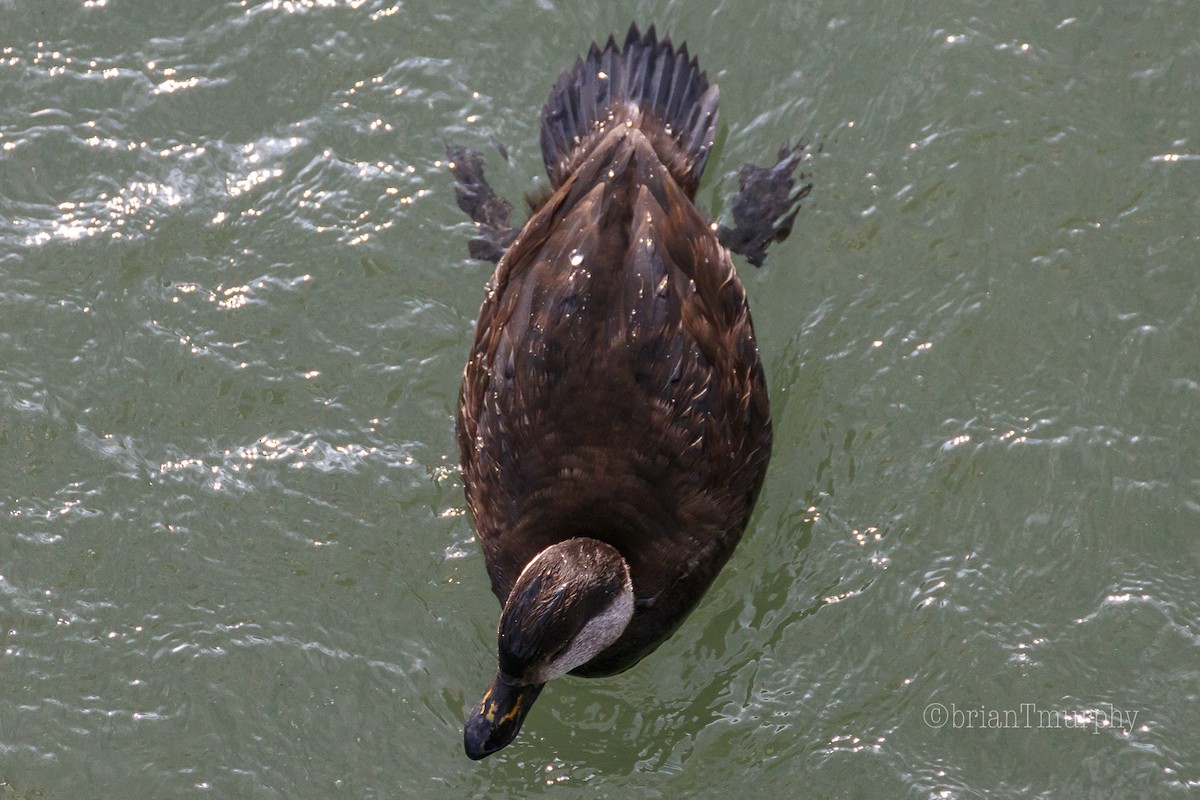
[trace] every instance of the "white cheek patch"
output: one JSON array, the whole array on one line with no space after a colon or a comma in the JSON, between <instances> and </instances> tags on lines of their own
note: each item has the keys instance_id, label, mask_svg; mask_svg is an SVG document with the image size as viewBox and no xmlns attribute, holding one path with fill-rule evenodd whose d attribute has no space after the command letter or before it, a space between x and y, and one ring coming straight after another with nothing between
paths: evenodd
<instances>
[{"instance_id":1,"label":"white cheek patch","mask_svg":"<svg viewBox=\"0 0 1200 800\"><path fill-rule=\"evenodd\" d=\"M567 649L553 661L548 663L537 673L536 682L543 683L566 674L589 661L620 638L632 617L634 609L634 597L631 583L627 574L622 590L604 610L590 619L573 639Z\"/></svg>"}]
</instances>

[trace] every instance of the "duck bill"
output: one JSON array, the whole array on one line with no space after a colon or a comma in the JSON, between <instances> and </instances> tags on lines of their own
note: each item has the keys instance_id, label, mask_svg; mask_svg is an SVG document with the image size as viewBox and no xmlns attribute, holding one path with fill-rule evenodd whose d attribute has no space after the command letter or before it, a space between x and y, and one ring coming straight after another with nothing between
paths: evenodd
<instances>
[{"instance_id":1,"label":"duck bill","mask_svg":"<svg viewBox=\"0 0 1200 800\"><path fill-rule=\"evenodd\" d=\"M516 737L527 714L545 684L518 685L507 680L498 672L485 693L480 703L471 711L464 728L464 743L466 755L473 760L479 760L507 746Z\"/></svg>"}]
</instances>

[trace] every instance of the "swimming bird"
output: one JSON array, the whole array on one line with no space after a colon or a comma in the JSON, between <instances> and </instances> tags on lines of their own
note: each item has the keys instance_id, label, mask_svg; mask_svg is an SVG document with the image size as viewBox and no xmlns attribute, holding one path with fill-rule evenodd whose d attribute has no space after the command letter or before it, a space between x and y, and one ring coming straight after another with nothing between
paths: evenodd
<instances>
[{"instance_id":1,"label":"swimming bird","mask_svg":"<svg viewBox=\"0 0 1200 800\"><path fill-rule=\"evenodd\" d=\"M768 395L746 295L730 258L730 248L760 265L769 244L787 237L807 186L797 189L794 174L803 146L785 147L774 168L742 167L732 229L712 224L693 202L715 139L718 93L686 49L633 26L621 46L611 37L561 74L542 112L541 147L551 187L519 230L509 226L512 204L496 195L484 178L482 155L460 147L447 151L460 205L480 226L471 255L498 262L480 311L460 393L457 429L466 499L483 550L492 590L503 605L498 627L498 670L463 728L466 755L478 760L510 744L546 683L567 674L591 677L620 673L646 656L678 628L732 554L749 520L767 468L773 435Z\"/></svg>"}]
</instances>

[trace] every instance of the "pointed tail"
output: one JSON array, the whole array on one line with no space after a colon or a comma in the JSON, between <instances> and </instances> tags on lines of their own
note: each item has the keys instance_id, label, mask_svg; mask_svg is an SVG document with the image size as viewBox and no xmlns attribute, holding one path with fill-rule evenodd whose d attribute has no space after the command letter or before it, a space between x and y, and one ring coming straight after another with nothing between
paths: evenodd
<instances>
[{"instance_id":1,"label":"pointed tail","mask_svg":"<svg viewBox=\"0 0 1200 800\"><path fill-rule=\"evenodd\" d=\"M543 110L541 132L542 155L552 184L557 189L587 158L591 150L614 125L637 124L651 139L659 156L677 182L690 195L694 195L713 144L717 119L718 86L710 86L695 57L689 60L686 44L675 50L667 36L658 41L653 25L643 37L634 23L620 49L611 36L603 49L593 43L585 59L578 59L572 70L562 72Z\"/></svg>"}]
</instances>

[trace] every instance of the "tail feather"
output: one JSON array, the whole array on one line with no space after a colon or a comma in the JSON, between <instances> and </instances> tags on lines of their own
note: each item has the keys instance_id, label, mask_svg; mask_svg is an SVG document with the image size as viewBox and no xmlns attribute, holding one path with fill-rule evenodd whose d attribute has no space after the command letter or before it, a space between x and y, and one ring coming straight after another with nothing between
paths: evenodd
<instances>
[{"instance_id":1,"label":"tail feather","mask_svg":"<svg viewBox=\"0 0 1200 800\"><path fill-rule=\"evenodd\" d=\"M670 150L660 154L676 180L690 195L696 191L714 140L717 118L718 88L710 85L696 58L689 59L686 44L676 50L666 35L660 41L652 25L643 36L634 23L620 49L611 35L603 48L593 42L585 58L578 59L572 70L562 72L542 112L541 141L544 161L553 186L558 187L585 160L591 148L611 126L634 118L640 111L639 124L654 127L656 146Z\"/></svg>"}]
</instances>

